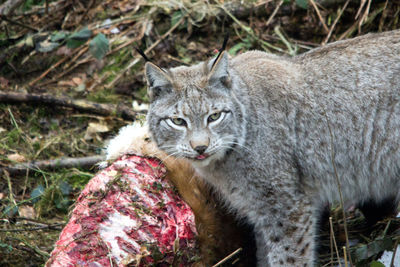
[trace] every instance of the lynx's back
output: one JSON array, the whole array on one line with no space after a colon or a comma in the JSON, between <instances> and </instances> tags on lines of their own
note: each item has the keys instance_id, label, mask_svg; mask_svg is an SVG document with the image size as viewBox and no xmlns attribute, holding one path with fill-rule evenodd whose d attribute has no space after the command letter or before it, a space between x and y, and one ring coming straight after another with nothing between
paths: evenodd
<instances>
[{"instance_id":1,"label":"lynx's back","mask_svg":"<svg viewBox=\"0 0 400 267\"><path fill-rule=\"evenodd\" d=\"M334 43L293 58L283 58L252 50L235 58L231 62L232 66L247 84L254 111L258 115L253 125L259 125L249 131L254 147L261 149L255 154L265 154L266 137L272 143L284 144L288 147L285 156L294 158L304 177L303 184L322 199L332 201L338 200L333 163L335 164L347 198L359 197L363 201L371 197L379 199L384 195L398 195L400 171L400 30L381 34L371 34L353 39ZM266 136L260 135L259 128L268 128L272 135ZM280 146L277 150L281 151L286 148ZM332 150L335 154L332 162Z\"/></svg>"},{"instance_id":2,"label":"lynx's back","mask_svg":"<svg viewBox=\"0 0 400 267\"><path fill-rule=\"evenodd\" d=\"M387 195L399 197L400 178L400 31L374 35L367 35L347 41L338 42L319 49L314 50L295 59L296 64L300 64L304 79L302 94L311 100L302 102L310 108L299 109L300 113L304 113L303 118L298 113L297 128L297 137L299 153L298 158L306 173L318 178L310 179L310 183L318 182L321 177L334 177L332 165L332 149L334 153L334 161L346 195L351 200L354 196L364 202L368 198L379 199ZM331 200L338 198L336 184L330 179L326 179L327 183L321 182L321 192ZM307 111L317 116L306 119Z\"/></svg>"}]
</instances>

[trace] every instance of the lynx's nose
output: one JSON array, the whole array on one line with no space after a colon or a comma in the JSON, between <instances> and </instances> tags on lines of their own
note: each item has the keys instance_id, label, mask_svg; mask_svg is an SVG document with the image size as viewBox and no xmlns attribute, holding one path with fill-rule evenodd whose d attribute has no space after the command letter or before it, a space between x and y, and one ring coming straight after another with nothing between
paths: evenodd
<instances>
[{"instance_id":1,"label":"lynx's nose","mask_svg":"<svg viewBox=\"0 0 400 267\"><path fill-rule=\"evenodd\" d=\"M205 146L204 145L200 146L197 146L193 149L200 155L202 155L208 147L209 146Z\"/></svg>"},{"instance_id":2,"label":"lynx's nose","mask_svg":"<svg viewBox=\"0 0 400 267\"><path fill-rule=\"evenodd\" d=\"M199 155L203 155L203 154L206 150L208 147L210 143L210 139L208 135L203 132L200 131L194 134L193 134L189 143L193 150L195 150Z\"/></svg>"}]
</instances>

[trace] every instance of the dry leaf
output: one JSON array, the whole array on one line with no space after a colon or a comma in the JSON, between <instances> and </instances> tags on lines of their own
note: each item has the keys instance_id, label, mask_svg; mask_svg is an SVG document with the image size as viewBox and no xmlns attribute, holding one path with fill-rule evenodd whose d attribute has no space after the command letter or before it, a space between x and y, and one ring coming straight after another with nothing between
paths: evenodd
<instances>
[{"instance_id":1,"label":"dry leaf","mask_svg":"<svg viewBox=\"0 0 400 267\"><path fill-rule=\"evenodd\" d=\"M26 160L26 159L23 155L16 153L12 154L11 154L7 156L7 159L14 162L25 162Z\"/></svg>"},{"instance_id":2,"label":"dry leaf","mask_svg":"<svg viewBox=\"0 0 400 267\"><path fill-rule=\"evenodd\" d=\"M84 139L87 140L93 139L94 135L97 133L102 133L110 131L109 127L108 126L104 124L91 122L88 126L85 134Z\"/></svg>"},{"instance_id":3,"label":"dry leaf","mask_svg":"<svg viewBox=\"0 0 400 267\"><path fill-rule=\"evenodd\" d=\"M19 206L19 208L18 210L21 217L29 218L32 219L36 218L36 213L33 207L25 205L26 206Z\"/></svg>"},{"instance_id":4,"label":"dry leaf","mask_svg":"<svg viewBox=\"0 0 400 267\"><path fill-rule=\"evenodd\" d=\"M82 83L82 79L79 77L75 77L73 79L72 77L72 81L76 84L74 85L78 85Z\"/></svg>"},{"instance_id":5,"label":"dry leaf","mask_svg":"<svg viewBox=\"0 0 400 267\"><path fill-rule=\"evenodd\" d=\"M56 84L58 84L58 86L64 86L73 87L77 85L72 81L60 81Z\"/></svg>"},{"instance_id":6,"label":"dry leaf","mask_svg":"<svg viewBox=\"0 0 400 267\"><path fill-rule=\"evenodd\" d=\"M5 89L9 86L9 81L3 77L0 76L0 88Z\"/></svg>"}]
</instances>

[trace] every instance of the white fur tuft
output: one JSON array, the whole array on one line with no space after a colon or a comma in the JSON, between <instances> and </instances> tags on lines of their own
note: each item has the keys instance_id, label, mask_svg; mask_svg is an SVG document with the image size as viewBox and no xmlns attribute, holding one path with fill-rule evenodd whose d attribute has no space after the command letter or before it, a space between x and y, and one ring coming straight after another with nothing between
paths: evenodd
<instances>
[{"instance_id":1,"label":"white fur tuft","mask_svg":"<svg viewBox=\"0 0 400 267\"><path fill-rule=\"evenodd\" d=\"M143 156L153 156L156 151L155 145L150 141L150 137L147 124L143 124L140 122L136 121L132 124L121 128L117 136L110 141L107 147L106 152L106 160L111 161L115 160L123 155L128 154L135 154Z\"/></svg>"}]
</instances>

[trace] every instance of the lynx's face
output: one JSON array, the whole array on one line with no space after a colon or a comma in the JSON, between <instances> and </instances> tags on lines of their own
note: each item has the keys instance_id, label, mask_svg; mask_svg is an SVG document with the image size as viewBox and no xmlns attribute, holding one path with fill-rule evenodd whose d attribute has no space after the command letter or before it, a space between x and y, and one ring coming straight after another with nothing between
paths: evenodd
<instances>
[{"instance_id":1,"label":"lynx's face","mask_svg":"<svg viewBox=\"0 0 400 267\"><path fill-rule=\"evenodd\" d=\"M148 117L149 126L154 140L161 149L171 156L188 159L198 166L206 166L211 162L223 158L227 151L234 149L243 142L244 129L242 125L243 113L240 105L232 93L232 85L228 70L228 58L226 54L222 54L220 58L213 67L208 63L203 63L190 67L178 67L165 72L149 62L146 66L146 74L149 85L149 95L152 102L150 106Z\"/></svg>"}]
</instances>

